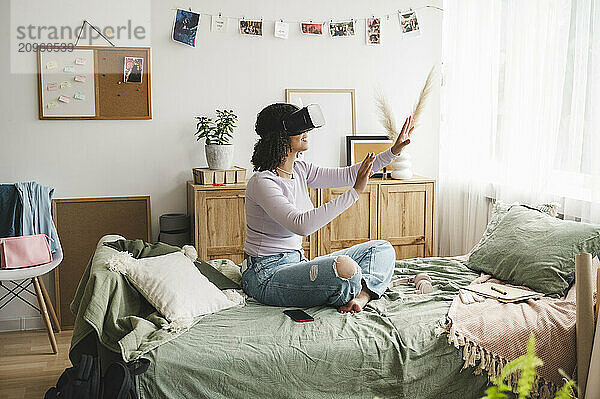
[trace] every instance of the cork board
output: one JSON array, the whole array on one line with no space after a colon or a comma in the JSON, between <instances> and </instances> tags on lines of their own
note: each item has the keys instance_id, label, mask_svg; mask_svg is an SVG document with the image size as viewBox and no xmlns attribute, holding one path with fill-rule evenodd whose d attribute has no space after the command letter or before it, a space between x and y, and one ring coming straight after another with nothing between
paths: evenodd
<instances>
[{"instance_id":1,"label":"cork board","mask_svg":"<svg viewBox=\"0 0 600 399\"><path fill-rule=\"evenodd\" d=\"M70 304L74 297L80 280L100 238L107 234L119 234L128 239L142 239L146 241L151 241L150 206L150 196L144 196L125 197L83 198L53 199L53 216L64 253L64 259L54 272L56 296L56 309L61 326L68 329L73 327L75 318L70 309Z\"/></svg>"},{"instance_id":2,"label":"cork board","mask_svg":"<svg viewBox=\"0 0 600 399\"><path fill-rule=\"evenodd\" d=\"M98 111L101 119L151 119L150 66L150 48L104 48L96 50L96 72ZM143 69L141 83L123 83L124 73L124 61L125 57L143 58Z\"/></svg>"},{"instance_id":3,"label":"cork board","mask_svg":"<svg viewBox=\"0 0 600 399\"><path fill-rule=\"evenodd\" d=\"M151 65L150 48L142 47L115 47L81 46L75 48L70 52L56 52L50 51L38 52L38 77L39 115L40 119L151 119ZM130 79L126 82L126 67L131 60L135 60L141 70L137 75L138 79ZM86 80L81 82L81 75Z\"/></svg>"}]
</instances>

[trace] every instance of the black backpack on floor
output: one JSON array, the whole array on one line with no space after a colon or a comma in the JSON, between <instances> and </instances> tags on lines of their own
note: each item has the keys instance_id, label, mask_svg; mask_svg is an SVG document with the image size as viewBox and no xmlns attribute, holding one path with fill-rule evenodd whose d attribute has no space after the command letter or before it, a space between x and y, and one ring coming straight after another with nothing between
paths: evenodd
<instances>
[{"instance_id":1,"label":"black backpack on floor","mask_svg":"<svg viewBox=\"0 0 600 399\"><path fill-rule=\"evenodd\" d=\"M98 357L84 354L77 365L66 369L59 378L55 387L50 388L46 393L44 399L136 399L136 395L134 378L148 369L150 363L148 359L141 359L127 364L121 361L113 363L109 366L103 379L101 375L101 369Z\"/></svg>"},{"instance_id":2,"label":"black backpack on floor","mask_svg":"<svg viewBox=\"0 0 600 399\"><path fill-rule=\"evenodd\" d=\"M135 377L147 371L151 362L147 359L141 358L136 361L128 363L121 361L112 363L107 369L103 379L103 387L102 399L136 399L137 397L135 386Z\"/></svg>"}]
</instances>

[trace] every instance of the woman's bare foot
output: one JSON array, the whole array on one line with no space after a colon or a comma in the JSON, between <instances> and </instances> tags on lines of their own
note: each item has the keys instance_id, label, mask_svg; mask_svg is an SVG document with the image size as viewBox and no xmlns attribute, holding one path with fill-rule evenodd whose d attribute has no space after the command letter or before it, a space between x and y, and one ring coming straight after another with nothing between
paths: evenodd
<instances>
[{"instance_id":1,"label":"woman's bare foot","mask_svg":"<svg viewBox=\"0 0 600 399\"><path fill-rule=\"evenodd\" d=\"M351 300L347 303L338 308L338 312L343 313L348 313L346 312L355 313L360 312L369 301L371 299L369 293L362 289L361 291L355 298Z\"/></svg>"}]
</instances>

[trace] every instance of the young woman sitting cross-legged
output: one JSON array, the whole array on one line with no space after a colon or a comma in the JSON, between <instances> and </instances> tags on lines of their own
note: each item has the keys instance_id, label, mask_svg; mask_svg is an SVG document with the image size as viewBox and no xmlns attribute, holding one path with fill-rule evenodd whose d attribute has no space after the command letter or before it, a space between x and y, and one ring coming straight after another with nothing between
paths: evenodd
<instances>
[{"instance_id":1,"label":"young woman sitting cross-legged","mask_svg":"<svg viewBox=\"0 0 600 399\"><path fill-rule=\"evenodd\" d=\"M369 153L362 162L348 167L324 168L295 158L299 152L307 151L309 147L307 131L288 131L283 119L300 109L292 104L276 103L266 107L258 114L255 129L260 138L254 148L252 163L256 172L247 182L245 207L247 222L245 248L247 267L242 276L243 289L250 296L262 303L270 305L306 307L326 304L337 308L341 312L360 312L369 300L380 297L387 288L392 276L395 262L395 252L389 241L373 240L309 260L305 258L301 245L303 236L310 235L331 221L357 201L371 175L393 161L410 142L411 118L407 118L396 142L387 150L377 155ZM329 188L353 186L332 201L315 208L309 198L308 188Z\"/></svg>"}]
</instances>

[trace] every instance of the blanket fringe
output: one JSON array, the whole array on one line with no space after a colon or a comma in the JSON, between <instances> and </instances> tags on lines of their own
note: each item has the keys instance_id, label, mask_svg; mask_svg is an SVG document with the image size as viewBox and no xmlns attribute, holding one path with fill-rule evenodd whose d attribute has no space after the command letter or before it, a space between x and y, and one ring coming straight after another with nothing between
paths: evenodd
<instances>
[{"instance_id":1,"label":"blanket fringe","mask_svg":"<svg viewBox=\"0 0 600 399\"><path fill-rule=\"evenodd\" d=\"M458 349L462 349L464 363L461 371L469 367L474 367L473 374L479 375L486 371L490 381L498 378L501 374L504 367L509 361L506 359L483 348L465 337L456 331L452 322L448 321L446 325L436 331L438 333L442 331L447 334L447 339L449 344L454 346ZM553 399L558 387L552 382L537 376L530 395L530 399ZM507 377L507 383L516 394L518 381L520 373L513 373Z\"/></svg>"}]
</instances>

